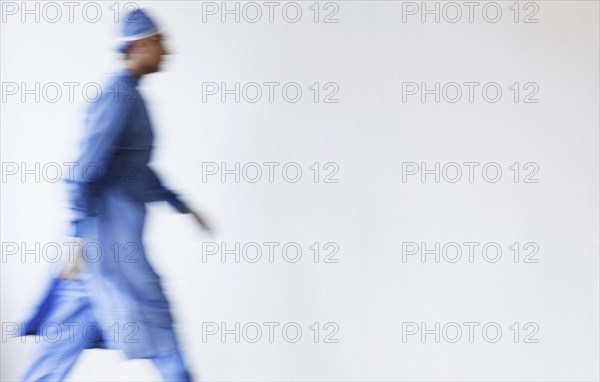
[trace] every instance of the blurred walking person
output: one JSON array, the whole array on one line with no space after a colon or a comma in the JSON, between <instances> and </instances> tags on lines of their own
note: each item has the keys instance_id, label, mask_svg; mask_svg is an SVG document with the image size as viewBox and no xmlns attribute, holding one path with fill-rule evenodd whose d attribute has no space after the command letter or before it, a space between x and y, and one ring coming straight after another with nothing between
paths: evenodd
<instances>
[{"instance_id":1,"label":"blurred walking person","mask_svg":"<svg viewBox=\"0 0 600 382\"><path fill-rule=\"evenodd\" d=\"M165 187L149 165L153 144L153 131L144 100L137 89L142 76L159 71L162 57L167 54L161 33L155 23L143 9L136 9L124 18L119 49L124 55L124 66L110 78L98 100L90 105L86 118L87 134L73 179L69 179L71 206L75 216L72 222L72 235L78 238L76 261L70 263L52 278L40 303L32 316L23 327L21 335L41 335L58 340L42 341L23 376L22 381L62 381L74 364L80 353L87 348L121 349L128 359L151 358L166 381L190 381L191 377L180 352L169 304L163 292L160 279L148 261L142 241L147 202L167 201L180 213L191 215L203 230L210 230L202 217L183 202L176 193Z\"/></svg>"}]
</instances>

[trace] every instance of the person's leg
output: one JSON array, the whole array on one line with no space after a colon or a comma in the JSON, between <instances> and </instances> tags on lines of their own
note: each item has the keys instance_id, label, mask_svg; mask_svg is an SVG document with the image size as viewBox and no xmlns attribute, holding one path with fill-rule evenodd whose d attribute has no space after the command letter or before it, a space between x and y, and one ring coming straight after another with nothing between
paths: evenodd
<instances>
[{"instance_id":1,"label":"person's leg","mask_svg":"<svg viewBox=\"0 0 600 382\"><path fill-rule=\"evenodd\" d=\"M192 380L189 372L186 367L180 351L175 351L165 356L151 358L157 368L166 382L189 382Z\"/></svg>"},{"instance_id":2,"label":"person's leg","mask_svg":"<svg viewBox=\"0 0 600 382\"><path fill-rule=\"evenodd\" d=\"M27 369L21 378L21 381L26 382L48 381L54 382L63 381L65 377L71 369L81 352L85 349L85 345L80 341L76 341L70 342L61 338L58 342L54 343L47 342L43 337L40 346L31 360ZM61 328L65 330L69 329L65 327Z\"/></svg>"},{"instance_id":3,"label":"person's leg","mask_svg":"<svg viewBox=\"0 0 600 382\"><path fill-rule=\"evenodd\" d=\"M27 368L21 378L22 381L50 381L55 382L62 381L71 369L81 352L99 338L99 329L93 320L89 303L86 298L84 289L79 281L61 281L59 287L55 290L51 308L40 323L37 332L40 340L34 355L30 360Z\"/></svg>"}]
</instances>

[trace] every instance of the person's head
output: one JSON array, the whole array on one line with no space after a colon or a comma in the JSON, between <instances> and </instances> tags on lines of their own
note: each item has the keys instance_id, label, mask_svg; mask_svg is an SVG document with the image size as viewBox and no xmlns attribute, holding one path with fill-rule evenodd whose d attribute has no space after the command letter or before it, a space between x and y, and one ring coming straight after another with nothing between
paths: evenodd
<instances>
[{"instance_id":1,"label":"person's head","mask_svg":"<svg viewBox=\"0 0 600 382\"><path fill-rule=\"evenodd\" d=\"M136 9L125 16L122 25L122 31L121 42L118 48L120 52L124 54L126 65L140 75L151 73L160 70L160 64L163 55L167 54L164 44L164 36L160 31L156 24L144 10L140 9Z\"/></svg>"},{"instance_id":2,"label":"person's head","mask_svg":"<svg viewBox=\"0 0 600 382\"><path fill-rule=\"evenodd\" d=\"M125 60L138 69L142 74L146 74L156 72L160 70L160 66L163 55L167 54L167 51L164 45L163 36L160 32L151 36L130 42L125 50Z\"/></svg>"}]
</instances>

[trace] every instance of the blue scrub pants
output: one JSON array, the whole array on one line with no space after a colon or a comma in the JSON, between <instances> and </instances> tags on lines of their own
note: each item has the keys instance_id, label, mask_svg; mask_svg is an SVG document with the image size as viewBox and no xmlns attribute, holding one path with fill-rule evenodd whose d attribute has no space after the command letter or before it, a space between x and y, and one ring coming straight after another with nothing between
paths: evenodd
<instances>
[{"instance_id":1,"label":"blue scrub pants","mask_svg":"<svg viewBox=\"0 0 600 382\"><path fill-rule=\"evenodd\" d=\"M31 359L28 367L20 380L25 381L48 381L54 382L63 381L82 351L88 348L98 347L97 342L100 337L99 326L95 323L90 303L83 285L78 281L61 282L55 292L53 306L40 329L41 340L36 353ZM169 354L158 357L150 358L158 369L165 381L191 381L191 377L185 365L180 352L176 350Z\"/></svg>"}]
</instances>

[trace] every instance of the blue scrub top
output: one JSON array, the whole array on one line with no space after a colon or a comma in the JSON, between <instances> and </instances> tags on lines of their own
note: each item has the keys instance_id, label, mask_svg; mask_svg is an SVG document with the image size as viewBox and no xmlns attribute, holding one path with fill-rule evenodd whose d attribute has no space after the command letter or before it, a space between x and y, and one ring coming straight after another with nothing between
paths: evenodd
<instances>
[{"instance_id":1,"label":"blue scrub top","mask_svg":"<svg viewBox=\"0 0 600 382\"><path fill-rule=\"evenodd\" d=\"M136 200L144 202L167 201L182 214L190 211L176 193L164 186L157 175L148 164L151 154L154 136L144 100L138 90L139 80L127 69L120 69L102 88L102 94L97 101L91 104L86 114L86 137L72 178L65 181L72 184L70 195L70 202L74 215L71 225L73 235L77 237L85 237L85 220L90 217L97 216L96 202L106 187L117 184L123 186Z\"/></svg>"}]
</instances>

